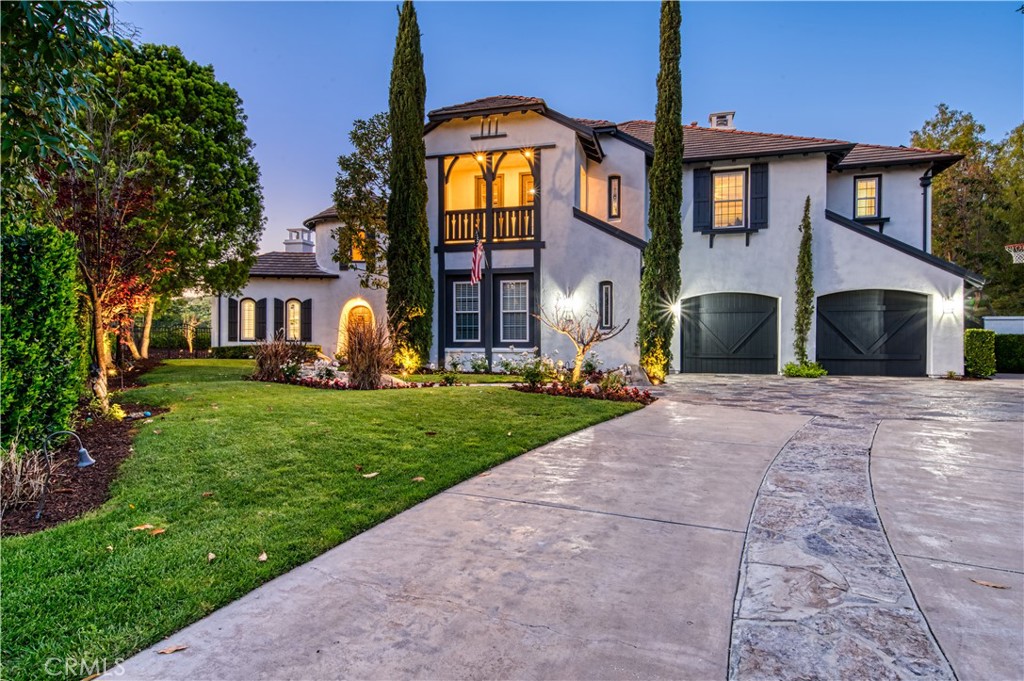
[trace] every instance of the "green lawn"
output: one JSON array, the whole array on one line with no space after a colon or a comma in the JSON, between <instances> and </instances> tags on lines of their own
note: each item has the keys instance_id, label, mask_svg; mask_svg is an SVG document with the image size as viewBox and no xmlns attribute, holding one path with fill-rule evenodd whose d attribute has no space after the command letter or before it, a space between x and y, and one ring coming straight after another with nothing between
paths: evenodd
<instances>
[{"instance_id":1,"label":"green lawn","mask_svg":"<svg viewBox=\"0 0 1024 681\"><path fill-rule=\"evenodd\" d=\"M124 463L110 499L102 508L74 522L29 536L3 539L2 678L42 679L47 658L121 659L155 642L282 573L456 483L562 435L638 408L632 404L525 394L498 387L473 387L374 391L330 391L239 380L251 369L248 360L185 360L157 369L147 377L150 384L119 399L171 408L164 418L141 426L133 457ZM145 522L167 530L158 537L129 529ZM380 471L369 480L362 474ZM265 550L267 561L256 560Z\"/></svg>"},{"instance_id":2,"label":"green lawn","mask_svg":"<svg viewBox=\"0 0 1024 681\"><path fill-rule=\"evenodd\" d=\"M488 384L492 383L499 384L503 384L519 383L523 382L523 377L518 375L506 374L492 374L460 373L458 379L459 383L472 384ZM436 383L441 381L441 374L429 373L427 374L415 374L411 376L409 380L416 382L434 382Z\"/></svg>"}]
</instances>

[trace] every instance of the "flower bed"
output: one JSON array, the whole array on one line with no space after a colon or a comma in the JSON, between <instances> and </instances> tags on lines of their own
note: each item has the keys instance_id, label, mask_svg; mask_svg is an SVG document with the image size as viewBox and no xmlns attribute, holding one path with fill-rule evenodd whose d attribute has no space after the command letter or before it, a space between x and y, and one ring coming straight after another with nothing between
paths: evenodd
<instances>
[{"instance_id":1,"label":"flower bed","mask_svg":"<svg viewBox=\"0 0 1024 681\"><path fill-rule=\"evenodd\" d=\"M587 386L576 388L559 382L555 382L549 385L541 385L517 384L510 387L514 390L527 393L537 393L558 396L582 398L623 402L633 402L645 405L653 403L657 398L653 396L649 390L643 390L633 387L622 387L612 390L603 391L593 386Z\"/></svg>"}]
</instances>

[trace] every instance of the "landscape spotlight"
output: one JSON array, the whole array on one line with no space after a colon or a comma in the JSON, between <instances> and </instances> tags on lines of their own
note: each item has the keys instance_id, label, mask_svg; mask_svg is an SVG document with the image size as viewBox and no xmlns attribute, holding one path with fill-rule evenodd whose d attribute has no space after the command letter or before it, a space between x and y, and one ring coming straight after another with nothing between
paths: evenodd
<instances>
[{"instance_id":1,"label":"landscape spotlight","mask_svg":"<svg viewBox=\"0 0 1024 681\"><path fill-rule=\"evenodd\" d=\"M78 456L76 467L80 469L91 466L96 463L82 443L81 439L74 431L57 431L45 437L43 442L44 456L47 467L46 478L38 507L35 516L36 522L41 518L41 514L45 504L50 479L52 472L52 459L48 447L50 440L54 437L60 435L71 435L77 440L79 445Z\"/></svg>"}]
</instances>

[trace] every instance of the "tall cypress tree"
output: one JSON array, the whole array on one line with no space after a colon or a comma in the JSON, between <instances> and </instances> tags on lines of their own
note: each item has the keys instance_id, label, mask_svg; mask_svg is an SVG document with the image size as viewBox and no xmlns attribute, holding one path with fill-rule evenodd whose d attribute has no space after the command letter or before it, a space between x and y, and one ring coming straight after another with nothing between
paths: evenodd
<instances>
[{"instance_id":1,"label":"tall cypress tree","mask_svg":"<svg viewBox=\"0 0 1024 681\"><path fill-rule=\"evenodd\" d=\"M432 342L433 281L430 268L429 234L426 211L427 195L424 134L426 84L416 11L411 0L405 0L399 14L399 25L392 67L389 97L389 125L392 147L390 163L390 195L387 208L388 245L386 255L388 274L387 306L390 323L399 343L409 346L423 359L427 358Z\"/></svg>"},{"instance_id":2,"label":"tall cypress tree","mask_svg":"<svg viewBox=\"0 0 1024 681\"><path fill-rule=\"evenodd\" d=\"M794 328L794 349L797 361L801 365L807 364L808 360L807 351L807 343L810 331L814 309L813 266L812 255L812 230L810 214L810 196L806 197L803 217L799 228L802 234L799 246L796 273L796 306Z\"/></svg>"},{"instance_id":3,"label":"tall cypress tree","mask_svg":"<svg viewBox=\"0 0 1024 681\"><path fill-rule=\"evenodd\" d=\"M649 217L650 239L644 253L644 267L641 282L641 300L638 329L641 363L651 376L660 377L667 373L670 361L674 319L671 308L676 301L681 287L680 254L682 243L681 217L683 157L682 102L680 62L680 3L673 0L662 0L660 21L660 68L657 80L658 91L654 137L654 157L650 172L650 204Z\"/></svg>"}]
</instances>

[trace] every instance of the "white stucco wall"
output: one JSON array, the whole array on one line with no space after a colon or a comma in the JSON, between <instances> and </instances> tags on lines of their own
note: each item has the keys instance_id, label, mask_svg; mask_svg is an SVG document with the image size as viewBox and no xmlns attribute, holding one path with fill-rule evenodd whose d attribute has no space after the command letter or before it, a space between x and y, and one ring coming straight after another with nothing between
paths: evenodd
<instances>
[{"instance_id":1,"label":"white stucco wall","mask_svg":"<svg viewBox=\"0 0 1024 681\"><path fill-rule=\"evenodd\" d=\"M606 156L600 164L591 162L588 168L588 213L601 220L608 222L641 239L645 238L646 212L645 198L646 188L646 176L645 155L643 151L612 137L603 136L600 141ZM608 177L618 175L621 179L620 204L620 218L614 219L608 216Z\"/></svg>"},{"instance_id":2,"label":"white stucco wall","mask_svg":"<svg viewBox=\"0 0 1024 681\"><path fill-rule=\"evenodd\" d=\"M827 208L848 218L854 218L854 178L866 175L881 175L881 217L891 218L883 227L883 233L920 249L928 250L925 241L923 219L924 215L922 189L919 178L926 172L927 166L901 167L885 169L868 169L861 171L833 171L828 174L828 189Z\"/></svg>"}]
</instances>

